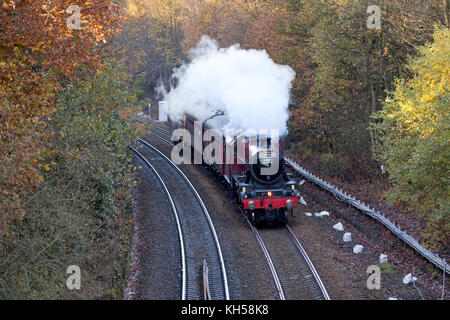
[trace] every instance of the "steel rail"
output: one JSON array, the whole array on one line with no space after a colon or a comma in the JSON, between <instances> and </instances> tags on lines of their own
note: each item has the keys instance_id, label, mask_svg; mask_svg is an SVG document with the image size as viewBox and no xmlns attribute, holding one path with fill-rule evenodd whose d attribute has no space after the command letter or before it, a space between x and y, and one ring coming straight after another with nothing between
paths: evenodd
<instances>
[{"instance_id":1,"label":"steel rail","mask_svg":"<svg viewBox=\"0 0 450 320\"><path fill-rule=\"evenodd\" d=\"M276 270L269 252L260 235L256 228L254 227L247 217L246 220L250 226L263 252L270 269L274 281L280 298L281 300L285 300L285 297L281 282L278 275Z\"/></svg>"},{"instance_id":2,"label":"steel rail","mask_svg":"<svg viewBox=\"0 0 450 320\"><path fill-rule=\"evenodd\" d=\"M330 300L330 297L321 279L312 262L306 252L297 238L290 228L286 224L286 228L287 228L295 245L303 258L307 264L317 284L320 289L325 300ZM279 294L281 300L285 300L285 296L282 287L281 282L275 268L271 257L269 252L262 239L259 233L253 225L246 219L250 226L264 254ZM151 136L166 143L166 144L173 145L173 144L163 138L153 134Z\"/></svg>"},{"instance_id":3,"label":"steel rail","mask_svg":"<svg viewBox=\"0 0 450 320\"><path fill-rule=\"evenodd\" d=\"M285 300L285 296L282 287L281 282L279 278L273 263L271 256L260 235L256 229L250 222L246 217L246 220L249 224L261 248L263 252L270 270L277 289L279 296L281 300ZM153 134L151 134L151 136L165 143L173 146L173 144L163 138Z\"/></svg>"},{"instance_id":4,"label":"steel rail","mask_svg":"<svg viewBox=\"0 0 450 320\"><path fill-rule=\"evenodd\" d=\"M160 131L161 132L162 132L169 135L173 134L169 131L159 127L155 126L152 127L152 128Z\"/></svg>"},{"instance_id":5,"label":"steel rail","mask_svg":"<svg viewBox=\"0 0 450 320\"><path fill-rule=\"evenodd\" d=\"M180 168L175 164L165 155L160 151L152 145L145 141L139 138L138 141L144 145L152 149L164 158L182 177L188 185L193 193L197 199L201 207L209 225L212 234L215 242L217 252L219 257L220 265L222 273L223 283L225 294L225 299L229 301L229 291L227 275L225 265L221 248L219 240L213 224L208 211L204 203L199 194L190 181Z\"/></svg>"},{"instance_id":6,"label":"steel rail","mask_svg":"<svg viewBox=\"0 0 450 320\"><path fill-rule=\"evenodd\" d=\"M170 146L174 146L174 144L167 140L159 136L154 134L150 134L150 136L155 138L156 139L157 139Z\"/></svg>"},{"instance_id":7,"label":"steel rail","mask_svg":"<svg viewBox=\"0 0 450 320\"><path fill-rule=\"evenodd\" d=\"M203 294L204 300L211 300L211 296L210 292L209 283L208 266L206 260L203 260Z\"/></svg>"},{"instance_id":8,"label":"steel rail","mask_svg":"<svg viewBox=\"0 0 450 320\"><path fill-rule=\"evenodd\" d=\"M154 129L158 130L163 133L171 135L171 132L167 130L157 126L153 126L149 129ZM128 117L131 119L142 124L149 124L153 122L154 121L150 120L147 122L142 120L138 118L134 118Z\"/></svg>"},{"instance_id":9,"label":"steel rail","mask_svg":"<svg viewBox=\"0 0 450 320\"><path fill-rule=\"evenodd\" d=\"M186 300L187 275L186 274L186 258L183 235L180 221L179 216L172 197L166 185L161 177L157 171L145 157L132 147L129 148L144 161L147 165L155 174L159 182L163 188L167 196L169 201L176 221L179 237L181 251L182 271L182 292L181 299Z\"/></svg>"},{"instance_id":10,"label":"steel rail","mask_svg":"<svg viewBox=\"0 0 450 320\"><path fill-rule=\"evenodd\" d=\"M298 239L295 235L291 228L287 225L285 226L291 236L292 239L299 251L303 258L306 262L310 270L313 275L315 280L319 287L325 300L331 300L331 299L318 273L309 257Z\"/></svg>"}]
</instances>

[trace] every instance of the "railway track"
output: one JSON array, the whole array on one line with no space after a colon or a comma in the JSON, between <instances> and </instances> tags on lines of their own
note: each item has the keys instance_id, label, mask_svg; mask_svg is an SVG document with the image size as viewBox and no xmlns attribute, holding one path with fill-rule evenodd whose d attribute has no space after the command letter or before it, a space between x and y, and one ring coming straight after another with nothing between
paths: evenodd
<instances>
[{"instance_id":1,"label":"railway track","mask_svg":"<svg viewBox=\"0 0 450 320\"><path fill-rule=\"evenodd\" d=\"M298 299L323 300L330 300L330 297L313 264L300 242L288 225L278 229L256 229L247 218L247 221L259 243L270 269L280 300L294 300Z\"/></svg>"},{"instance_id":2,"label":"railway track","mask_svg":"<svg viewBox=\"0 0 450 320\"><path fill-rule=\"evenodd\" d=\"M450 267L447 262L436 254L429 251L425 248L415 239L409 235L397 225L387 219L384 214L371 208L363 202L356 199L343 191L321 179L304 169L297 163L287 158L285 158L288 165L296 172L304 178L335 196L339 200L347 202L349 204L373 219L377 220L408 246L417 252L426 260L434 265L443 272L444 276L443 279L445 279L445 274L450 274ZM157 127L153 127L158 133L171 135L170 132L164 129ZM274 281L276 281L276 276L274 274ZM156 138L161 140L161 137Z\"/></svg>"},{"instance_id":3,"label":"railway track","mask_svg":"<svg viewBox=\"0 0 450 320\"><path fill-rule=\"evenodd\" d=\"M450 265L445 260L434 253L429 251L414 238L408 234L397 225L389 220L383 213L372 208L361 201L321 179L303 168L298 164L290 159L285 158L286 163L297 173L307 180L323 189L331 194L339 200L347 203L365 214L369 217L379 222L394 234L398 238L402 240L405 244L414 250L426 260L442 271L445 274L450 274ZM159 131L168 134L171 132L158 127L154 127Z\"/></svg>"},{"instance_id":4,"label":"railway track","mask_svg":"<svg viewBox=\"0 0 450 320\"><path fill-rule=\"evenodd\" d=\"M181 252L182 287L181 300L187 300L212 299L229 300L229 291L226 270L218 238L208 212L198 193L183 172L155 147L146 141L139 139L141 148L133 150L157 176L160 183L165 191L171 205L171 208L177 222ZM206 277L203 271L207 265ZM209 288L206 292L205 287ZM209 293L206 297L205 292Z\"/></svg>"},{"instance_id":5,"label":"railway track","mask_svg":"<svg viewBox=\"0 0 450 320\"><path fill-rule=\"evenodd\" d=\"M154 129L165 134L168 134L170 137L171 133L171 132L162 128L154 126L153 129Z\"/></svg>"},{"instance_id":6,"label":"railway track","mask_svg":"<svg viewBox=\"0 0 450 320\"><path fill-rule=\"evenodd\" d=\"M152 170L163 189L165 193L170 204L171 210L174 216L175 221L177 225L178 234L180 246L180 255L182 275L182 283L181 287L182 289L181 296L181 300L186 300L186 256L184 244L183 233L181 229L181 225L178 212L172 197L164 181L161 177L157 171L145 157L138 151L132 147L129 148Z\"/></svg>"},{"instance_id":7,"label":"railway track","mask_svg":"<svg viewBox=\"0 0 450 320\"><path fill-rule=\"evenodd\" d=\"M256 229L247 218L247 221L259 244L264 254L267 263L271 272L273 280L281 300L290 299L303 299L330 300L330 297L313 264L297 238L288 225L280 229ZM173 147L171 142L162 137L152 133L150 137ZM158 127L153 127L154 131L167 135L172 134L168 131ZM203 291L207 292L207 285L205 282Z\"/></svg>"}]
</instances>

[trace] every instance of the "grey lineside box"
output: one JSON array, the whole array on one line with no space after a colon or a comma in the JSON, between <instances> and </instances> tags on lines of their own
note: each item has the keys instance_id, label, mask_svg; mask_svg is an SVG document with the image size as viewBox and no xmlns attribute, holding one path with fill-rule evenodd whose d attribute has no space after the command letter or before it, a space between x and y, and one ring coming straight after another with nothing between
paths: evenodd
<instances>
[{"instance_id":1,"label":"grey lineside box","mask_svg":"<svg viewBox=\"0 0 450 320\"><path fill-rule=\"evenodd\" d=\"M167 107L169 103L168 101L159 101L159 108L158 117L158 121L163 122L167 121L168 120L167 111Z\"/></svg>"}]
</instances>

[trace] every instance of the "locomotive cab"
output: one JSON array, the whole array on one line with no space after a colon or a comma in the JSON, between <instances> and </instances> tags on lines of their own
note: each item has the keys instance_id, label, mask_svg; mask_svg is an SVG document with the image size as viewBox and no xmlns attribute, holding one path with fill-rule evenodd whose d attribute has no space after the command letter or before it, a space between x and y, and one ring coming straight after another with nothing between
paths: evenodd
<instances>
[{"instance_id":1,"label":"locomotive cab","mask_svg":"<svg viewBox=\"0 0 450 320\"><path fill-rule=\"evenodd\" d=\"M287 222L289 214L293 214L293 209L296 205L299 199L298 186L291 176L286 173L285 168L282 145L278 139L262 136L256 136L256 144L251 145L249 137L245 139L245 146L248 151L248 157L246 160L246 169L245 174L234 174L233 179L235 186L237 200L241 207L248 216L253 224L257 223L264 220L271 224L275 222Z\"/></svg>"}]
</instances>

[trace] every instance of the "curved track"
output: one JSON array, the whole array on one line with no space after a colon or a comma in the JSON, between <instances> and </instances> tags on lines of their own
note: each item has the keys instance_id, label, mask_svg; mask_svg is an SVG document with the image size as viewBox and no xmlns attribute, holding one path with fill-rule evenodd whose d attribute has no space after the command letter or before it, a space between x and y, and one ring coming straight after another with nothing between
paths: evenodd
<instances>
[{"instance_id":1,"label":"curved track","mask_svg":"<svg viewBox=\"0 0 450 320\"><path fill-rule=\"evenodd\" d=\"M330 300L330 297L313 264L300 242L288 225L279 229L257 229L247 220L263 252L272 275L273 280L281 300L290 299L307 299ZM155 134L150 134L151 137L173 147L171 142ZM168 131L158 127L151 127L157 132L167 135L172 134Z\"/></svg>"},{"instance_id":2,"label":"curved track","mask_svg":"<svg viewBox=\"0 0 450 320\"><path fill-rule=\"evenodd\" d=\"M156 148L144 140L138 139L142 147L141 151L133 150L157 175L159 180L166 192L178 225L179 237L182 244L182 266L183 280L181 298L191 300L203 299L205 280L202 275L202 268L205 261L208 266L208 276L206 280L208 285L211 299L229 299L229 291L225 266L219 242L213 225L208 212L198 193L181 170Z\"/></svg>"},{"instance_id":3,"label":"curved track","mask_svg":"<svg viewBox=\"0 0 450 320\"><path fill-rule=\"evenodd\" d=\"M159 174L156 170L146 158L134 148L130 147L133 152L146 163L147 166L153 171L166 194L170 204L177 226L179 238L181 252L182 282L182 287L181 300L185 300L186 298L186 256L184 244L183 233L181 227L178 211L177 210L172 197L166 185L163 180Z\"/></svg>"}]
</instances>

